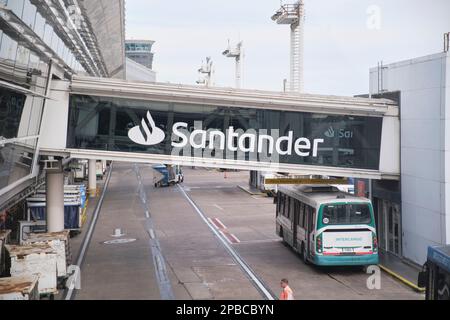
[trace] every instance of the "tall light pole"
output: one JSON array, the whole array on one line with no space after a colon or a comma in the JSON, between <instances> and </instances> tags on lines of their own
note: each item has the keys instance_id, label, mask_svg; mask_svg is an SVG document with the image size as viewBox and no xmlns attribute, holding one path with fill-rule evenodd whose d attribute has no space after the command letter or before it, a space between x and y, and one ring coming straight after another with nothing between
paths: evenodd
<instances>
[{"instance_id":1,"label":"tall light pole","mask_svg":"<svg viewBox=\"0 0 450 320\"><path fill-rule=\"evenodd\" d=\"M224 56L231 58L235 58L236 67L235 74L235 86L237 89L241 88L242 84L242 67L243 47L243 43L242 41L238 43L236 47L233 49L231 48L230 41L228 41L228 47L223 53Z\"/></svg>"},{"instance_id":2,"label":"tall light pole","mask_svg":"<svg viewBox=\"0 0 450 320\"><path fill-rule=\"evenodd\" d=\"M290 67L290 91L302 93L304 84L303 77L304 68L303 64L304 56L304 1L300 0L293 4L282 4L279 10L272 16L272 20L279 24L285 24L290 25L291 32Z\"/></svg>"},{"instance_id":3,"label":"tall light pole","mask_svg":"<svg viewBox=\"0 0 450 320\"><path fill-rule=\"evenodd\" d=\"M195 82L198 84L203 84L207 87L213 85L212 81L213 67L213 62L211 58L212 57L206 57L206 64L201 63L203 64L202 65L198 71L200 74L200 79ZM204 75L203 77L201 76Z\"/></svg>"}]
</instances>

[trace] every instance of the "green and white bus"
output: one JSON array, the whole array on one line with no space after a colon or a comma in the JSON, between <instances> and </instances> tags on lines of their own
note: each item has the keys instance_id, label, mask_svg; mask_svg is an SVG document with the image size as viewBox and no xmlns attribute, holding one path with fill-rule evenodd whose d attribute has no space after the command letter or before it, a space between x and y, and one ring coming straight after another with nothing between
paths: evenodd
<instances>
[{"instance_id":1,"label":"green and white bus","mask_svg":"<svg viewBox=\"0 0 450 320\"><path fill-rule=\"evenodd\" d=\"M373 208L370 199L357 197L347 193L342 192L334 186L322 185L302 185L300 186L280 186L276 200L276 222L277 234L290 246L302 256L305 262L323 266L376 265L379 261L377 236Z\"/></svg>"}]
</instances>

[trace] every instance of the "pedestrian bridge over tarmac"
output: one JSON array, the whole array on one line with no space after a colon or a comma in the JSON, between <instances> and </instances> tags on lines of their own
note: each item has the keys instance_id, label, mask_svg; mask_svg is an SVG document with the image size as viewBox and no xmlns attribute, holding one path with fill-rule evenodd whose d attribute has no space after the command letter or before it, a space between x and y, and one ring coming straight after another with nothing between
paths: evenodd
<instances>
[{"instance_id":1,"label":"pedestrian bridge over tarmac","mask_svg":"<svg viewBox=\"0 0 450 320\"><path fill-rule=\"evenodd\" d=\"M191 166L283 172L381 179L398 179L400 167L399 150L399 111L395 103L389 100L298 94L219 88L207 88L181 85L134 83L120 80L76 77L70 81L53 80L50 98L47 102L42 122L40 141L40 153L86 159L100 159L148 163L177 164Z\"/></svg>"}]
</instances>

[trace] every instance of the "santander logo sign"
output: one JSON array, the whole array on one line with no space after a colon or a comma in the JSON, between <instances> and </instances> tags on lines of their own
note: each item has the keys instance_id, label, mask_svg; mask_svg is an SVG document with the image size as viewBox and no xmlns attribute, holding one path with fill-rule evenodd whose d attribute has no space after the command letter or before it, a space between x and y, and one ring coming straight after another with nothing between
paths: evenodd
<instances>
[{"instance_id":1,"label":"santander logo sign","mask_svg":"<svg viewBox=\"0 0 450 320\"><path fill-rule=\"evenodd\" d=\"M320 145L324 143L324 139L316 139L312 140L304 137L295 138L293 131L289 131L286 136L279 136L279 130L271 130L272 134L267 134L267 130L256 130L250 129L245 132L242 130L236 130L233 126L224 131L216 129L203 130L201 121L191 133L188 129L189 125L184 122L178 122L173 125L172 132L172 147L175 149L190 148L206 150L226 150L230 152L237 152L257 154L261 154L265 152L269 155L284 156L296 155L302 157L317 157ZM151 146L159 144L165 140L165 135L164 131L157 127L150 113L151 112L147 112L146 118L142 119L141 125L132 128L128 133L128 137L135 143L146 146Z\"/></svg>"},{"instance_id":2,"label":"santander logo sign","mask_svg":"<svg viewBox=\"0 0 450 320\"><path fill-rule=\"evenodd\" d=\"M128 137L134 142L141 145L149 146L156 145L164 141L165 137L165 133L161 129L156 126L154 121L150 113L151 112L147 112L147 118L142 119L141 125L130 129L128 133Z\"/></svg>"}]
</instances>

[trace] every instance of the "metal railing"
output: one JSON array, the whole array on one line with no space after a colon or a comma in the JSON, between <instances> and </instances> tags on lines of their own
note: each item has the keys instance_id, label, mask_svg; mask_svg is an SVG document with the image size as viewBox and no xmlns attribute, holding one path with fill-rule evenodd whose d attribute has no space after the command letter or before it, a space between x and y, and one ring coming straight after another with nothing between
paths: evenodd
<instances>
[{"instance_id":1,"label":"metal railing","mask_svg":"<svg viewBox=\"0 0 450 320\"><path fill-rule=\"evenodd\" d=\"M282 5L280 9L272 16L272 20L274 20L274 21L284 16L297 16L297 18L300 14L300 12L301 2L293 4L288 4Z\"/></svg>"}]
</instances>

